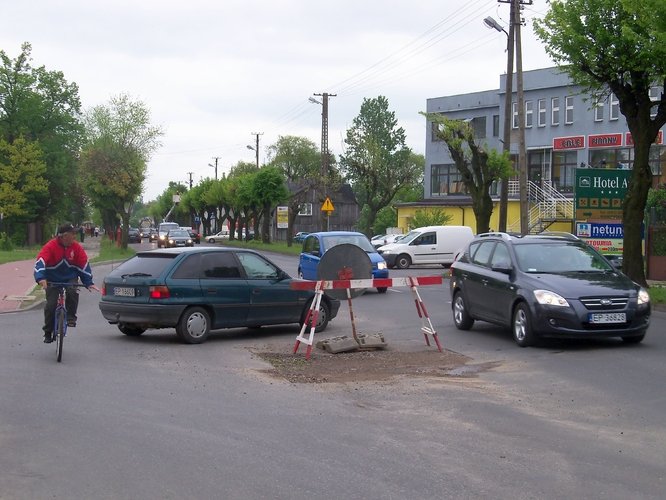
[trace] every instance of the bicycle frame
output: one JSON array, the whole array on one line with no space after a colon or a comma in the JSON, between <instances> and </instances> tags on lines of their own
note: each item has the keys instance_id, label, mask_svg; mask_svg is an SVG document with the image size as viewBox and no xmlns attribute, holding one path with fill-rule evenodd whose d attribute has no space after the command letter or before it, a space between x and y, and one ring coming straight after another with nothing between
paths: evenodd
<instances>
[{"instance_id":1,"label":"bicycle frame","mask_svg":"<svg viewBox=\"0 0 666 500\"><path fill-rule=\"evenodd\" d=\"M59 293L54 314L54 321L53 338L56 344L56 351L57 361L61 362L62 359L63 345L67 330L67 326L66 289L69 287L79 287L86 286L76 283L48 283L49 287L59 287Z\"/></svg>"}]
</instances>

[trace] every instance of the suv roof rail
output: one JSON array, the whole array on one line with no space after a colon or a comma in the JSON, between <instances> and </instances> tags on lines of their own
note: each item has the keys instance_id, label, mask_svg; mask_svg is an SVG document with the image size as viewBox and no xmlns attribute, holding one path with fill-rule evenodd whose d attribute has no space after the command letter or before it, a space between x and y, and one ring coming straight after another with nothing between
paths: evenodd
<instances>
[{"instance_id":1,"label":"suv roof rail","mask_svg":"<svg viewBox=\"0 0 666 500\"><path fill-rule=\"evenodd\" d=\"M541 237L549 237L560 238L570 240L577 241L581 239L575 235L571 233L558 231L544 231L540 233L532 236Z\"/></svg>"},{"instance_id":2,"label":"suv roof rail","mask_svg":"<svg viewBox=\"0 0 666 500\"><path fill-rule=\"evenodd\" d=\"M512 237L517 235L496 231L489 231L491 232L477 234L476 236L477 238L494 237L499 237L503 239L509 240Z\"/></svg>"}]
</instances>

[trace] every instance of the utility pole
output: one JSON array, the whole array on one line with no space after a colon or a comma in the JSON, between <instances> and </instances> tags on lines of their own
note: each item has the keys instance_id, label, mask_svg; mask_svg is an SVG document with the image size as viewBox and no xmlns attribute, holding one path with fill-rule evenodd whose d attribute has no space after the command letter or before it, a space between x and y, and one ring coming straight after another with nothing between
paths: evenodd
<instances>
[{"instance_id":1,"label":"utility pole","mask_svg":"<svg viewBox=\"0 0 666 500\"><path fill-rule=\"evenodd\" d=\"M515 9L515 17L513 21L515 28L517 91L518 108L519 150L519 174L520 218L521 234L526 235L529 231L528 196L528 179L525 134L525 106L523 88L522 54L521 31L521 26L522 22L520 8L523 2L519 0L513 0L518 4Z\"/></svg>"},{"instance_id":2,"label":"utility pole","mask_svg":"<svg viewBox=\"0 0 666 500\"><path fill-rule=\"evenodd\" d=\"M214 168L215 174L215 180L218 180L218 160L222 157L213 157L214 161L215 159L215 163L214 165L210 164L207 164L211 167Z\"/></svg>"},{"instance_id":3,"label":"utility pole","mask_svg":"<svg viewBox=\"0 0 666 500\"><path fill-rule=\"evenodd\" d=\"M328 145L328 101L329 97L335 97L337 94L329 94L325 92L323 93L316 93L312 95L322 97L321 103L315 99L311 99L311 102L320 103L322 106L322 116L321 139L321 167L320 174L324 180L329 176L330 159Z\"/></svg>"},{"instance_id":4,"label":"utility pole","mask_svg":"<svg viewBox=\"0 0 666 500\"><path fill-rule=\"evenodd\" d=\"M189 177L189 188L192 189L193 185L193 180L192 175L193 177L193 172L187 172L187 173Z\"/></svg>"},{"instance_id":5,"label":"utility pole","mask_svg":"<svg viewBox=\"0 0 666 500\"><path fill-rule=\"evenodd\" d=\"M254 148L256 156L256 166L258 170L259 168L259 136L264 134L262 133L264 132L258 133L254 133L254 132L251 134L256 136L256 143Z\"/></svg>"}]
</instances>

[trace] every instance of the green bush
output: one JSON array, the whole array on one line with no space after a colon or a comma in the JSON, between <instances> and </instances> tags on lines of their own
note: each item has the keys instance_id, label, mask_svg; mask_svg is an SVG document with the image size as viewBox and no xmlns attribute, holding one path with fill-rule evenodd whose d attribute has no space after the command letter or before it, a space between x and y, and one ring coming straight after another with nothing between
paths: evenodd
<instances>
[{"instance_id":1,"label":"green bush","mask_svg":"<svg viewBox=\"0 0 666 500\"><path fill-rule=\"evenodd\" d=\"M15 247L15 246L12 240L7 234L3 232L4 233L0 233L0 250L5 251L13 251Z\"/></svg>"}]
</instances>

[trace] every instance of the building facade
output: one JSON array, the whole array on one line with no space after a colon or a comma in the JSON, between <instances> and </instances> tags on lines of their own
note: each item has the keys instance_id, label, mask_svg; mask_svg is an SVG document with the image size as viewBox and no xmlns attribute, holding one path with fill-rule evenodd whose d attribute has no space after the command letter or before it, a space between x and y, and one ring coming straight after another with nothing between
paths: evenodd
<instances>
[{"instance_id":1,"label":"building facade","mask_svg":"<svg viewBox=\"0 0 666 500\"><path fill-rule=\"evenodd\" d=\"M576 168L632 169L633 165L633 145L624 116L620 113L619 104L614 95L596 102L579 87L572 84L568 76L556 67L523 72L523 83L525 106L525 139L527 158L528 184L536 190L555 191L561 196L573 198ZM445 143L436 136L435 124L429 122L427 131L423 203L398 206L400 226L408 226L409 217L417 208L444 207L456 218L450 223L473 225L474 217L459 174ZM427 99L426 108L428 113L440 113L449 118L469 120L474 129L477 141L492 149L502 150L502 144L506 89L506 75L500 75L500 89ZM651 164L654 186L666 182L666 148L663 128L651 150ZM519 221L517 179L510 180L508 222L511 230ZM518 117L516 93L512 100L511 154L517 166L518 146ZM661 98L662 87L653 87L650 92L655 100ZM491 189L491 194L498 204L500 187L498 183ZM494 210L490 227L497 227L498 210Z\"/></svg>"}]
</instances>

